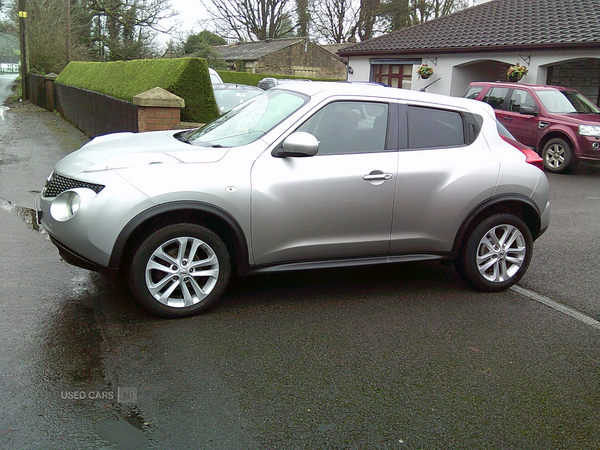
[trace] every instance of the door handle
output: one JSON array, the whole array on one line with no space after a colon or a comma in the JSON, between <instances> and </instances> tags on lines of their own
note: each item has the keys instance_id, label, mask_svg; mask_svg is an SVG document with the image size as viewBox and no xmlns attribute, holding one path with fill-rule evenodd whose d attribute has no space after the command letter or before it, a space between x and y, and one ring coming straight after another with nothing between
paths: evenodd
<instances>
[{"instance_id":1,"label":"door handle","mask_svg":"<svg viewBox=\"0 0 600 450\"><path fill-rule=\"evenodd\" d=\"M391 173L384 173L381 171L376 170L368 174L363 176L363 179L367 181L387 181L392 179L393 177Z\"/></svg>"},{"instance_id":2,"label":"door handle","mask_svg":"<svg viewBox=\"0 0 600 450\"><path fill-rule=\"evenodd\" d=\"M512 117L508 116L504 116L503 119L508 121L512 121L513 119Z\"/></svg>"}]
</instances>

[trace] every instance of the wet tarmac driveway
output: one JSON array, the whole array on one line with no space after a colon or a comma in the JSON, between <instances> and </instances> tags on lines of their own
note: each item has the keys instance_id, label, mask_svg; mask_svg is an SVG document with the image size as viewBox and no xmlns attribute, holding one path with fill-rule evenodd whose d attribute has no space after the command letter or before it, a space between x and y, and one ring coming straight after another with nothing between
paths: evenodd
<instances>
[{"instance_id":1,"label":"wet tarmac driveway","mask_svg":"<svg viewBox=\"0 0 600 450\"><path fill-rule=\"evenodd\" d=\"M3 344L0 359L0 449L205 449L593 449L600 448L598 414L600 403L600 330L510 290L500 294L478 293L465 287L451 268L436 263L260 276L234 281L223 300L205 315L181 320L161 320L149 315L135 305L125 286L110 287L101 277L65 264L46 235L29 226L27 210L49 171L44 158L36 159L26 148L41 140L50 154L73 150L84 138L48 113L25 109L11 113L23 131L35 126L35 133L22 133L20 141L0 134L0 143L10 141L11 147L0 146L3 161L0 165L0 337ZM593 317L598 311L598 292L590 281L584 294L570 287L563 295L560 286L537 283L564 266L556 256L571 250L559 247L558 233L536 243L535 262L522 285L567 302ZM598 175L576 177L576 181L597 187ZM9 129L0 122L0 132Z\"/></svg>"}]
</instances>

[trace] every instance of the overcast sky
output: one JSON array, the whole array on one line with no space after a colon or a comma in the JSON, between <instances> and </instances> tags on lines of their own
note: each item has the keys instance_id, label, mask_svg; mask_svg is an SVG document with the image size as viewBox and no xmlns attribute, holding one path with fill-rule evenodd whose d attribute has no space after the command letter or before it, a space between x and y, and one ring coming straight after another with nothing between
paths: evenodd
<instances>
[{"instance_id":1,"label":"overcast sky","mask_svg":"<svg viewBox=\"0 0 600 450\"><path fill-rule=\"evenodd\" d=\"M173 9L181 13L176 17L178 21L182 22L181 31L195 30L202 31L202 29L198 29L200 25L198 25L198 20L207 19L206 9L199 0L170 0Z\"/></svg>"},{"instance_id":2,"label":"overcast sky","mask_svg":"<svg viewBox=\"0 0 600 450\"><path fill-rule=\"evenodd\" d=\"M199 23L199 20L207 19L206 9L202 4L200 0L170 0L173 9L178 11L180 14L175 18L181 24L178 29L178 31L184 34L188 34L189 31L199 32L207 28L205 24ZM167 36L163 35L158 37L162 43L166 43L170 38ZM475 4L479 4L487 2L492 0L472 0ZM169 21L168 24L174 23L175 22Z\"/></svg>"}]
</instances>

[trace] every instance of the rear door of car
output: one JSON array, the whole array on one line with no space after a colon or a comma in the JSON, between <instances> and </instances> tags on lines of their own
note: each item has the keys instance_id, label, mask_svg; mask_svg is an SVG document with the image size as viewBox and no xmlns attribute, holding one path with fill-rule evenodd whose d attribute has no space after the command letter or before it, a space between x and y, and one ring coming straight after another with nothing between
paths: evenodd
<instances>
[{"instance_id":1,"label":"rear door of car","mask_svg":"<svg viewBox=\"0 0 600 450\"><path fill-rule=\"evenodd\" d=\"M492 155L485 139L479 131L481 119L465 111L414 104L400 109L398 178L396 188L390 254L421 253L431 252L435 254L451 251L456 234L461 224L472 209L494 193L500 166L498 159Z\"/></svg>"},{"instance_id":2,"label":"rear door of car","mask_svg":"<svg viewBox=\"0 0 600 450\"><path fill-rule=\"evenodd\" d=\"M397 104L376 100L362 101L341 100L328 103L294 130L312 133L321 143L316 156L279 158L266 151L256 161L251 172L252 192L251 218L253 255L256 264L264 264L338 258L385 257L389 249L397 166Z\"/></svg>"},{"instance_id":3,"label":"rear door of car","mask_svg":"<svg viewBox=\"0 0 600 450\"><path fill-rule=\"evenodd\" d=\"M539 108L532 94L525 89L516 88L510 90L502 109L496 111L496 116L520 142L531 147L536 147L539 133L538 124L539 120L537 115L539 112Z\"/></svg>"}]
</instances>

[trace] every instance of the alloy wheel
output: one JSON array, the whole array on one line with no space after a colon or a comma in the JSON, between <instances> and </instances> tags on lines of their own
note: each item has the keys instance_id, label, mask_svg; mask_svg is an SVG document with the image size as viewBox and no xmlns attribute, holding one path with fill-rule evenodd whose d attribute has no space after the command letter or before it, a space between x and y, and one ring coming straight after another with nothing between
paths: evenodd
<instances>
[{"instance_id":1,"label":"alloy wheel","mask_svg":"<svg viewBox=\"0 0 600 450\"><path fill-rule=\"evenodd\" d=\"M545 156L546 163L549 168L555 169L559 169L565 162L566 157L566 153L564 147L559 144L555 143L547 148Z\"/></svg>"},{"instance_id":2,"label":"alloy wheel","mask_svg":"<svg viewBox=\"0 0 600 450\"><path fill-rule=\"evenodd\" d=\"M518 273L525 261L527 250L525 238L519 229L512 225L507 224L503 224L490 229L483 237L479 243L477 250L476 262L478 270L482 277L491 282L504 282L510 279Z\"/></svg>"},{"instance_id":3,"label":"alloy wheel","mask_svg":"<svg viewBox=\"0 0 600 450\"><path fill-rule=\"evenodd\" d=\"M181 308L192 306L202 301L213 291L219 276L219 262L214 250L205 242L197 238L189 237L180 237L169 240L160 246L152 253L147 263L145 271L145 279L148 290L155 299L162 304L170 307Z\"/></svg>"}]
</instances>

